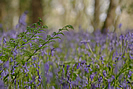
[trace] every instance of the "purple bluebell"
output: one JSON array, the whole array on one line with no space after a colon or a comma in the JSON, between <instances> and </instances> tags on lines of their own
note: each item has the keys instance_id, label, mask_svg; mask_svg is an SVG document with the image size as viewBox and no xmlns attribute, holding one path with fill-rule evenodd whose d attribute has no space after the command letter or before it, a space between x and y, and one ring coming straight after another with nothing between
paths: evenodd
<instances>
[{"instance_id":1,"label":"purple bluebell","mask_svg":"<svg viewBox=\"0 0 133 89\"><path fill-rule=\"evenodd\" d=\"M119 30L122 26L122 23L120 23L118 27L119 27Z\"/></svg>"},{"instance_id":2,"label":"purple bluebell","mask_svg":"<svg viewBox=\"0 0 133 89\"><path fill-rule=\"evenodd\" d=\"M0 89L7 89L7 88L2 80L0 80Z\"/></svg>"},{"instance_id":3,"label":"purple bluebell","mask_svg":"<svg viewBox=\"0 0 133 89\"><path fill-rule=\"evenodd\" d=\"M92 82L94 77L95 77L95 73L92 73L90 76Z\"/></svg>"},{"instance_id":4,"label":"purple bluebell","mask_svg":"<svg viewBox=\"0 0 133 89\"><path fill-rule=\"evenodd\" d=\"M103 76L106 77L107 75L106 71L104 69L103 71Z\"/></svg>"}]
</instances>

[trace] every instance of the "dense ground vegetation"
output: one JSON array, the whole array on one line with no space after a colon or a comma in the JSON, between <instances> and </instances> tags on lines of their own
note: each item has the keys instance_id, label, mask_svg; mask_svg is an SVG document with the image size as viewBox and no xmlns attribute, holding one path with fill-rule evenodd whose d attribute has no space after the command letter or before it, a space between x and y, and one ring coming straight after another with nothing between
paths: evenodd
<instances>
[{"instance_id":1,"label":"dense ground vegetation","mask_svg":"<svg viewBox=\"0 0 133 89\"><path fill-rule=\"evenodd\" d=\"M36 23L31 26L25 27L24 17L22 18L17 26L18 31L12 30L9 32L4 33L0 38L1 41L0 46L0 86L2 89L6 88L13 89L104 89L102 88L109 89L132 89L133 83L133 32L128 32L124 34L108 33L105 35L98 31L93 34L88 33L90 32L80 30L78 33L73 30L68 31L68 27L72 29L74 28L70 25L65 26L57 32L53 32L52 34L48 35L47 26L41 26L41 19Z\"/></svg>"}]
</instances>

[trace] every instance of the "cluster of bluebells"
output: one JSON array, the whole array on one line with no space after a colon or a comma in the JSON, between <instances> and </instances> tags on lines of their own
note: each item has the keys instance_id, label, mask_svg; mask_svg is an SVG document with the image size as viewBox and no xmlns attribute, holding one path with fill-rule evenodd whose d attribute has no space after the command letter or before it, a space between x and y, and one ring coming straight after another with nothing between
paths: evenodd
<instances>
[{"instance_id":1,"label":"cluster of bluebells","mask_svg":"<svg viewBox=\"0 0 133 89\"><path fill-rule=\"evenodd\" d=\"M62 39L51 45L51 48L55 48L54 53L52 58L51 56L53 62L58 64L60 71L57 73L61 76L59 77L58 75L58 81L59 85L62 85L62 88L68 89L69 88L73 89L74 88L82 89L85 88L93 88L91 89L100 88L105 88L112 89L116 88L118 89L123 88L127 88L131 89L133 85L133 69L132 71L133 65L132 66L133 60L133 33L131 32L126 32L128 33L118 35L118 34L111 32L106 35L100 34L102 33L98 31L93 34L88 34L90 33L82 31L78 32L70 31L68 32L64 32L65 36L66 37L61 37ZM57 49L56 47L55 49L56 45L58 45Z\"/></svg>"},{"instance_id":2,"label":"cluster of bluebells","mask_svg":"<svg viewBox=\"0 0 133 89\"><path fill-rule=\"evenodd\" d=\"M48 27L46 25L42 26L41 25L42 20L40 18L38 22L33 24L33 25L26 27L25 19L27 12L25 12L20 18L18 25L16 26L16 30L12 30L8 32L4 32L2 36L0 38L0 73L1 87L6 88L14 88L21 89L25 88L32 89L40 88L45 86L48 87L44 84L48 83L47 84L51 81L49 81L52 74L52 72L50 77L48 71L49 70L43 72L47 72L42 75L43 71L43 69L45 70L45 68L42 69L39 67L43 66L43 64L49 60L45 59L47 60L43 60L45 56L44 54L48 54L49 55L45 57L48 57L50 60L50 55L54 54L52 53L54 49L54 47L49 54L49 52L47 53L46 51L48 47L49 49L49 43L54 42L56 38L57 39L62 39L56 35L63 34L61 35L65 35L61 32L64 30L68 30L68 28L74 29L73 28L71 25L67 25L65 26L57 32L53 32L53 34L52 35L48 35L46 30L44 30ZM42 76L44 76L47 78L45 83L45 80L42 80Z\"/></svg>"},{"instance_id":3,"label":"cluster of bluebells","mask_svg":"<svg viewBox=\"0 0 133 89\"><path fill-rule=\"evenodd\" d=\"M59 44L62 49L63 47L63 46L67 47L66 55L67 57L64 56L64 59L71 61L72 64L74 62L72 61L78 62L78 67L79 69L79 61L81 64L83 60L86 61L85 65L83 69L81 69L79 73L76 74L78 78L81 74L82 73L86 74L81 76L81 77L85 76L88 80L85 81L88 83L83 83L87 85L86 86L84 85L80 82L82 86L79 85L78 87L97 88L103 88L107 87L112 89L115 88L131 88L133 85L133 77L132 79L133 73L132 67L133 68L132 62L133 64L133 34L132 32L128 32L124 34L118 35L115 33L108 33L107 35L103 35L99 32L98 31L93 34L88 34L90 33L82 31L77 33L75 32L66 32L66 38L64 38L66 42L61 42L64 44ZM76 72L77 70L77 69L75 70ZM84 69L84 72L82 70ZM83 73L85 72L87 72L87 73ZM66 44L68 45L64 45L65 44ZM62 51L63 52L64 48Z\"/></svg>"},{"instance_id":4,"label":"cluster of bluebells","mask_svg":"<svg viewBox=\"0 0 133 89\"><path fill-rule=\"evenodd\" d=\"M4 61L0 61L0 87L5 88L10 88L19 89L23 88L30 89L67 89L95 89L99 88L100 89L104 88L109 89L122 89L120 88L128 89L132 89L133 83L133 33L129 31L128 33L118 35L118 34L111 32L103 35L100 31L95 32L92 34L86 31L79 29L79 32L72 31L64 32L65 36L58 34L61 39L55 40L57 42L46 44L47 47L40 49L38 53L26 61L22 61L25 60L20 57L27 58L22 56L25 49L33 51L31 48L36 45L31 43L25 44L28 46L24 46L20 49L14 48L11 57L10 55L10 60ZM25 17L27 13L26 11L21 17L17 26L17 29L21 29L19 31L11 30L10 32L4 33L2 37L0 37L1 42L0 46L8 47L6 44L9 38L17 39L17 35L21 32L26 31ZM45 34L39 33L37 34L39 39L39 34L43 40L47 40L48 30ZM39 41L35 39L30 41L34 41L41 47L43 46L37 42ZM4 58L1 56L7 56L0 52L0 58ZM18 61L17 58L21 58ZM19 66L19 62L21 62L20 64Z\"/></svg>"}]
</instances>

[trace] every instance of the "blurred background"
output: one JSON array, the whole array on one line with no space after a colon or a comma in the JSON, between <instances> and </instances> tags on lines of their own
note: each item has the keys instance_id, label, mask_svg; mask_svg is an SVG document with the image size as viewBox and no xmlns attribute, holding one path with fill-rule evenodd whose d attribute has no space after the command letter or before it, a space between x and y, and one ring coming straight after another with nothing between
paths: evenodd
<instances>
[{"instance_id":1,"label":"blurred background","mask_svg":"<svg viewBox=\"0 0 133 89\"><path fill-rule=\"evenodd\" d=\"M120 27L122 26L121 30L123 31L126 29L132 29L133 27L133 0L86 0L0 0L0 30L4 30L3 29L7 31L16 26L18 22L21 15L25 12L27 15L26 21L28 25L29 25L38 21L38 17L41 17L43 21L43 24L48 26L50 30L51 29L58 29L66 25L72 25L75 29L76 30L81 29L88 30L90 33L96 31L96 30L100 30L103 32L107 32L107 29L111 29L108 31L115 31L113 30L119 31Z\"/></svg>"}]
</instances>

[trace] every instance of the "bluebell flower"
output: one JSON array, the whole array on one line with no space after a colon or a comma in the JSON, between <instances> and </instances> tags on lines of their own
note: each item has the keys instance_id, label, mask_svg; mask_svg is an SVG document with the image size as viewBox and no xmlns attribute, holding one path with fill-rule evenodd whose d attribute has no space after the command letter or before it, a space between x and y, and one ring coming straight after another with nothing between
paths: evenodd
<instances>
[{"instance_id":1,"label":"bluebell flower","mask_svg":"<svg viewBox=\"0 0 133 89\"><path fill-rule=\"evenodd\" d=\"M95 73L92 73L90 76L92 82L95 75Z\"/></svg>"},{"instance_id":2,"label":"bluebell flower","mask_svg":"<svg viewBox=\"0 0 133 89\"><path fill-rule=\"evenodd\" d=\"M0 80L0 89L7 89L7 88L2 80Z\"/></svg>"},{"instance_id":3,"label":"bluebell flower","mask_svg":"<svg viewBox=\"0 0 133 89\"><path fill-rule=\"evenodd\" d=\"M103 70L103 76L106 77L107 75L105 70Z\"/></svg>"},{"instance_id":4,"label":"bluebell flower","mask_svg":"<svg viewBox=\"0 0 133 89\"><path fill-rule=\"evenodd\" d=\"M119 30L122 26L122 23L120 23L118 27L119 27Z\"/></svg>"}]
</instances>

